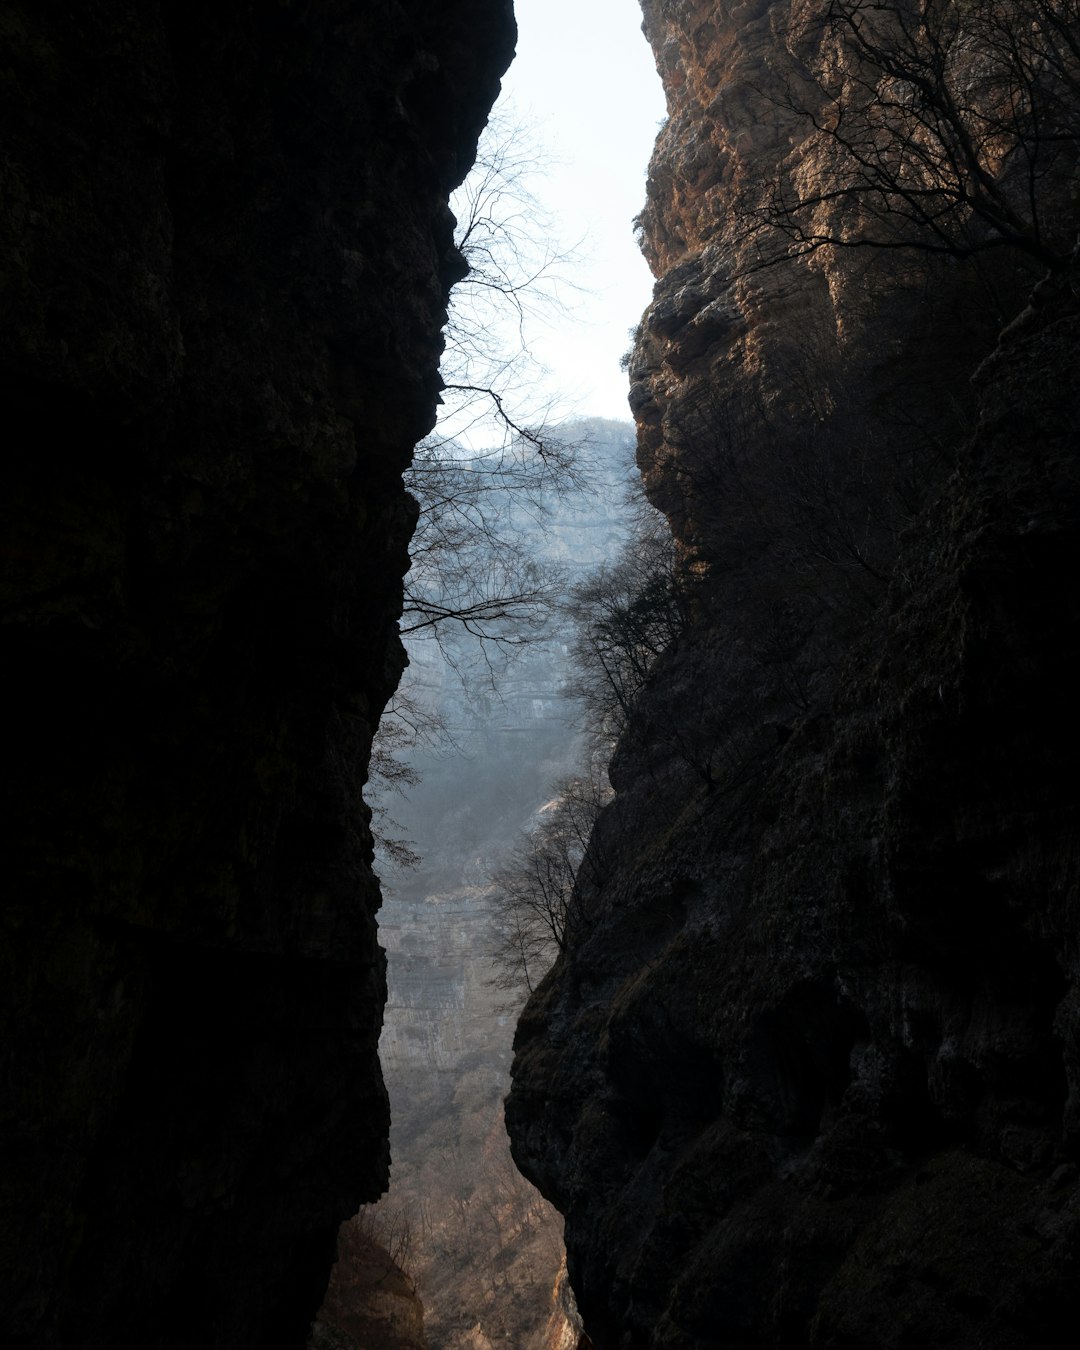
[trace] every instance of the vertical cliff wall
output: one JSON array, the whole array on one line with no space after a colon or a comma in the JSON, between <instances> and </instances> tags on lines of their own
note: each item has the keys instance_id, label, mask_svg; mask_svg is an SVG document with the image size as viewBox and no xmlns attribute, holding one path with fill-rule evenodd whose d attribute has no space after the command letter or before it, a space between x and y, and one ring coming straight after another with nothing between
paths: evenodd
<instances>
[{"instance_id":1,"label":"vertical cliff wall","mask_svg":"<svg viewBox=\"0 0 1080 1350\"><path fill-rule=\"evenodd\" d=\"M326 1280L338 1222L385 1185L387 1108L375 1051L385 990L366 811L359 796L374 723L404 664L395 626L413 509L399 478L413 445L433 424L446 291L461 269L445 198L465 172L515 38L510 0L318 0L270 5L93 1L75 6L11 2L0 7L2 473L5 762L2 965L3 1321L5 1344L32 1346L299 1346Z\"/></svg>"},{"instance_id":2,"label":"vertical cliff wall","mask_svg":"<svg viewBox=\"0 0 1080 1350\"><path fill-rule=\"evenodd\" d=\"M1073 679L1079 618L1071 577L1080 559L1076 354L1080 320L1072 271L1030 290L1041 274L1008 252L985 268L916 253L830 248L765 266L747 205L780 184L827 185L829 167L791 101L792 58L819 7L648 0L642 6L670 103L650 175L642 238L659 280L633 355L631 393L647 490L672 521L686 571L686 631L655 668L611 764L616 796L597 827L598 879L574 938L520 1020L507 1120L518 1165L565 1214L569 1272L587 1330L597 1348L1063 1346L1080 1312L1080 1189L1077 1168L1077 723ZM861 220L832 206L831 228L857 235Z\"/></svg>"}]
</instances>

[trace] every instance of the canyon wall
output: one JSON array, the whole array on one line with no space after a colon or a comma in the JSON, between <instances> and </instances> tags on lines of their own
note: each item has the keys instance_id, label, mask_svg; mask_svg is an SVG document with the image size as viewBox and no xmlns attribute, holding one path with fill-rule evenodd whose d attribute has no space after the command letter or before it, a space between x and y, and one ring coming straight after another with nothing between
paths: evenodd
<instances>
[{"instance_id":1,"label":"canyon wall","mask_svg":"<svg viewBox=\"0 0 1080 1350\"><path fill-rule=\"evenodd\" d=\"M379 902L362 788L373 727L404 663L395 627L415 507L400 484L413 445L433 425L446 291L462 271L446 196L465 173L515 40L510 0L308 0L270 5L91 0L76 7L12 1L0 7L3 209L0 368L5 410L2 513L5 727L3 989L2 1325L9 1346L301 1346L327 1279L338 1223L386 1185L388 1106L375 1053L386 986L374 918Z\"/></svg>"},{"instance_id":2,"label":"canyon wall","mask_svg":"<svg viewBox=\"0 0 1080 1350\"><path fill-rule=\"evenodd\" d=\"M587 1331L597 1349L744 1347L1047 1347L1067 1344L1080 1312L1080 1062L1075 664L1080 615L1072 578L1080 561L1076 356L1080 322L1074 269L1050 278L1008 250L977 266L953 255L838 247L767 257L752 223L752 192L828 183L828 168L791 99L791 50L804 51L815 6L644 0L645 25L669 99L641 220L643 244L659 280L631 359L631 394L647 491L672 521L685 574L685 632L655 667L610 765L616 796L596 827L597 868L577 932L520 1019L507 1120L517 1163L565 1215L569 1273ZM831 229L856 236L861 222L833 204Z\"/></svg>"}]
</instances>

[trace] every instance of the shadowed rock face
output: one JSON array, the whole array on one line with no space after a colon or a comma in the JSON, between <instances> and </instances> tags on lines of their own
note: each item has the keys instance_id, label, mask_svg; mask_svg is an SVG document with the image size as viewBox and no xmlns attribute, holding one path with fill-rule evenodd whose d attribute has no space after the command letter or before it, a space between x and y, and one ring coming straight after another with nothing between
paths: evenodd
<instances>
[{"instance_id":1,"label":"shadowed rock face","mask_svg":"<svg viewBox=\"0 0 1080 1350\"><path fill-rule=\"evenodd\" d=\"M338 1222L385 1186L387 1106L375 1052L385 991L374 919L379 900L361 791L373 725L403 666L395 625L414 509L399 473L434 417L445 291L461 270L445 198L467 169L515 37L509 0L134 5L108 0L58 7L36 2L3 6L0 379L6 405L2 481L5 734L3 993L3 1307L4 1343L31 1346L300 1346L326 1280Z\"/></svg>"},{"instance_id":2,"label":"shadowed rock face","mask_svg":"<svg viewBox=\"0 0 1080 1350\"><path fill-rule=\"evenodd\" d=\"M669 93L644 215L646 249L659 276L631 365L640 459L650 496L667 511L697 586L688 634L656 667L611 767L616 799L601 819L594 848L607 861L586 912L596 914L524 1010L507 1113L516 1161L566 1216L568 1267L586 1330L598 1348L1061 1346L1079 1311L1076 648L1079 486L1075 279L1046 283L998 341L1000 320L964 269L839 251L750 274L736 207L742 184L818 170L769 97L776 28L786 7L646 0L645 21ZM950 448L891 525L875 506L896 488L881 466L935 425ZM1020 308L1032 274L1004 275L996 284L1006 314ZM831 543L822 508L877 523Z\"/></svg>"},{"instance_id":3,"label":"shadowed rock face","mask_svg":"<svg viewBox=\"0 0 1080 1350\"><path fill-rule=\"evenodd\" d=\"M337 1256L325 1297L308 1342L307 1350L428 1350L424 1330L424 1310L412 1280L385 1249L363 1232L362 1215L342 1225L338 1235Z\"/></svg>"}]
</instances>

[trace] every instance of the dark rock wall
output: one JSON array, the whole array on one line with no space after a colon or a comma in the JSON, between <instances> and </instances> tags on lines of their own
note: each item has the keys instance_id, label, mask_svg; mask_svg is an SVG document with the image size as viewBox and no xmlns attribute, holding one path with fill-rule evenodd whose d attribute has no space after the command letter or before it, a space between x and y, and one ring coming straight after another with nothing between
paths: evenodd
<instances>
[{"instance_id":1,"label":"dark rock wall","mask_svg":"<svg viewBox=\"0 0 1080 1350\"><path fill-rule=\"evenodd\" d=\"M413 444L433 423L446 289L460 272L445 198L466 170L515 38L510 0L310 0L294 3L7 3L0 6L0 310L4 426L0 492L5 733L3 984L3 1320L5 1343L32 1346L299 1346L326 1281L338 1222L385 1186L387 1106L375 1052L385 989L374 919L379 899L361 790L372 729L404 663L395 625L414 509L399 480Z\"/></svg>"},{"instance_id":2,"label":"dark rock wall","mask_svg":"<svg viewBox=\"0 0 1080 1350\"><path fill-rule=\"evenodd\" d=\"M688 633L658 666L611 764L616 795L593 844L605 872L586 909L597 917L562 956L521 1017L507 1117L516 1161L565 1215L569 1271L586 1329L597 1348L824 1347L839 1350L980 1345L1002 1350L1071 1345L1080 1308L1078 928L1080 808L1075 780L1080 494L1076 368L1080 315L1073 276L1046 283L998 341L991 331L1033 279L1025 272L995 277L996 298L952 265L831 253L752 275L739 269L738 184L816 169L765 95L780 6L651 0L643 6L670 103L651 173L644 242L660 278L630 370L647 489L668 513L697 590ZM764 540L758 528L824 447L830 451L829 501L856 501L858 515L896 484L877 468L860 482L858 465L885 462L936 423L951 453L921 480L923 506L857 541L889 583L849 585L810 560L829 551L825 531ZM791 648L768 658L763 623L779 606L799 622L775 627Z\"/></svg>"}]
</instances>

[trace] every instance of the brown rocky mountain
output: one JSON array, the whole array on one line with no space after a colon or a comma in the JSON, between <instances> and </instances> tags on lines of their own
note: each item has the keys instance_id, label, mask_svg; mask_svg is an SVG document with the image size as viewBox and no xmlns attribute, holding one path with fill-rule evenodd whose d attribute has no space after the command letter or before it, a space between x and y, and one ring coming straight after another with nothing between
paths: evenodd
<instances>
[{"instance_id":1,"label":"brown rocky mountain","mask_svg":"<svg viewBox=\"0 0 1080 1350\"><path fill-rule=\"evenodd\" d=\"M686 630L656 666L611 764L616 796L596 829L607 868L581 906L591 916L523 1012L507 1120L516 1161L565 1215L569 1271L587 1330L598 1348L1000 1346L1000 1350L1071 1345L1080 1311L1080 1179L1078 1156L1076 669L1078 534L1077 294L1067 251L1075 237L1075 147L1039 185L1046 237L1065 241L1051 273L1019 245L981 249L989 234L966 216L946 252L842 246L883 227L865 198L833 192L850 165L826 115L810 122L806 92L865 71L820 21L823 5L644 0L645 23L668 94L669 118L657 142L641 229L658 282L631 363L646 489L671 518L685 566ZM972 101L991 62L977 32L948 67ZM992 187L1008 199L1010 163L998 141ZM986 23L1000 8L933 9ZM800 248L811 221L830 246ZM814 201L800 218L776 203Z\"/></svg>"}]
</instances>

